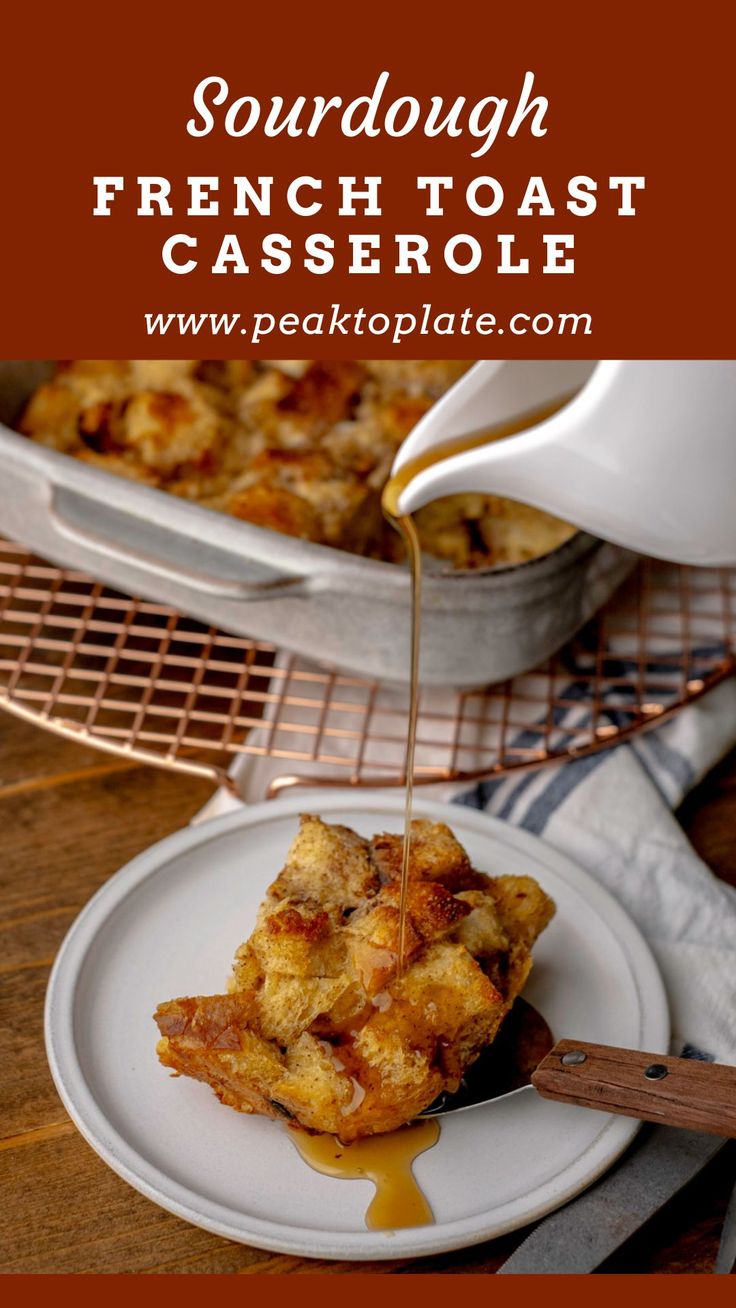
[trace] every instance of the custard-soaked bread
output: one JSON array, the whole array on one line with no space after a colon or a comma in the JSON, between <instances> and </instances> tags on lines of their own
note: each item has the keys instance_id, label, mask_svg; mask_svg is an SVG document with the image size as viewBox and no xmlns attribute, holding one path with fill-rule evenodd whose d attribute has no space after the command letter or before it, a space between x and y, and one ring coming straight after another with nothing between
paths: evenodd
<instances>
[{"instance_id":1,"label":"custard-soaked bread","mask_svg":"<svg viewBox=\"0 0 736 1308\"><path fill-rule=\"evenodd\" d=\"M324 824L318 817L305 815L284 868L268 890L251 937L237 951L228 994L174 1000L160 1005L155 1015L161 1035L157 1050L162 1063L177 1072L209 1083L222 1102L241 1111L286 1117L306 1129L334 1133L345 1141L396 1128L419 1114L441 1091L456 1089L466 1069L494 1036L529 975L532 944L554 914L554 904L531 877L489 877L477 871L447 825L421 820L413 822L403 966L399 969L399 887L403 842L400 836L384 834L367 841L345 826Z\"/></svg>"},{"instance_id":2,"label":"custard-soaked bread","mask_svg":"<svg viewBox=\"0 0 736 1308\"><path fill-rule=\"evenodd\" d=\"M468 361L254 361L78 360L65 363L30 397L17 427L27 437L99 469L163 490L250 523L301 539L397 563L404 556L400 537L384 520L380 502L397 450L428 409L469 367ZM557 548L574 530L541 511L497 497L474 493L447 497L418 511L416 520L423 550L459 569L516 563Z\"/></svg>"}]
</instances>

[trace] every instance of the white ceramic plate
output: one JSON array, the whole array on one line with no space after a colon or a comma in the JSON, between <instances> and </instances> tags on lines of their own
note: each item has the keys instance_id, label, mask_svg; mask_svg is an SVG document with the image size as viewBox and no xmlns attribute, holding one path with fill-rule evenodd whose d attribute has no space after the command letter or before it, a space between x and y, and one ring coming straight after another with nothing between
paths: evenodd
<instances>
[{"instance_id":1,"label":"white ceramic plate","mask_svg":"<svg viewBox=\"0 0 736 1308\"><path fill-rule=\"evenodd\" d=\"M435 1213L436 1225L393 1232L367 1231L363 1218L373 1190L370 1182L329 1179L304 1165L281 1122L243 1116L221 1106L208 1087L188 1079L172 1079L156 1059L153 1009L164 998L222 991L235 948L250 932L263 891L282 865L306 799L301 795L252 807L177 833L128 864L99 891L72 926L53 969L47 998L46 1037L50 1065L64 1105L89 1143L116 1172L156 1203L201 1227L237 1241L304 1256L360 1260L428 1254L477 1243L539 1218L588 1186L620 1155L638 1129L632 1120L545 1101L531 1093L443 1120L440 1142L415 1161L414 1172ZM580 868L536 838L466 808L418 799L416 814L450 822L480 870L534 875L557 902L557 916L539 941L527 996L545 1015L556 1035L664 1052L668 1045L668 1013L661 979L645 942L623 910ZM313 803L326 818L347 823L363 833L401 829L402 798L345 792L321 793Z\"/></svg>"}]
</instances>

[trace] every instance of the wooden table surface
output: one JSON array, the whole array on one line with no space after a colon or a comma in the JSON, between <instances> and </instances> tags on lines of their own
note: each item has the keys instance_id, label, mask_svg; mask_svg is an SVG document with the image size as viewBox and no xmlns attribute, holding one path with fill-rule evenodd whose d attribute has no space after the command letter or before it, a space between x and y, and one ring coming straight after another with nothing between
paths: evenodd
<instances>
[{"instance_id":1,"label":"wooden table surface","mask_svg":"<svg viewBox=\"0 0 736 1308\"><path fill-rule=\"evenodd\" d=\"M211 793L207 783L116 760L70 743L0 712L0 939L0 1085L3 1108L0 1136L0 1182L4 1220L0 1237L1 1272L143 1273L276 1272L492 1272L516 1245L524 1232L465 1251L421 1260L375 1264L328 1263L269 1254L210 1235L157 1208L123 1182L101 1162L76 1131L57 1098L45 1060L42 1027L43 1001L50 967L64 934L89 897L119 866L157 840L186 824ZM728 1195L736 1173L736 1147L730 1144L687 1190L605 1266L610 1272L711 1272ZM680 816L694 844L716 873L736 885L736 753L689 798Z\"/></svg>"}]
</instances>

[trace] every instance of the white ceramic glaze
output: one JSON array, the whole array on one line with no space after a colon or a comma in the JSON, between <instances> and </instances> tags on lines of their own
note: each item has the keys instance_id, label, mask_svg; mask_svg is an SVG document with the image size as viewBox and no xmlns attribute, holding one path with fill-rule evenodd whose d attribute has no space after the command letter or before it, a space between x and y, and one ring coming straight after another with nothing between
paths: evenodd
<instances>
[{"instance_id":1,"label":"white ceramic glaze","mask_svg":"<svg viewBox=\"0 0 736 1308\"><path fill-rule=\"evenodd\" d=\"M475 490L507 496L551 512L585 530L633 550L682 563L717 566L736 564L736 361L602 361L593 367L577 362L524 361L476 364L419 423L398 453L393 470L444 441L506 421L577 390L573 398L551 417L516 435L448 458L417 474L399 498L402 511L411 512L439 496Z\"/></svg>"},{"instance_id":2,"label":"white ceramic glaze","mask_svg":"<svg viewBox=\"0 0 736 1308\"><path fill-rule=\"evenodd\" d=\"M610 1165L635 1136L639 1123L524 1095L444 1120L439 1143L415 1162L415 1173L435 1212L436 1225L390 1233L369 1231L363 1226L371 1183L330 1179L311 1171L298 1156L284 1124L224 1109L206 1086L187 1079L172 1079L156 1059L153 1009L163 998L223 990L233 951L250 932L263 891L281 865L305 806L366 833L401 829L402 796L360 795L347 791L302 795L255 806L177 833L128 864L98 892L71 928L53 970L47 998L46 1035L50 1066L66 1108L90 1144L113 1169L154 1202L200 1226L234 1240L299 1255L360 1260L428 1254L469 1245L524 1225L579 1193ZM528 996L544 1013L556 1034L664 1052L668 1045L668 1017L662 983L647 946L623 910L586 873L541 841L464 807L448 806L420 797L416 813L451 823L478 867L494 872L532 873L556 899L559 913L539 942Z\"/></svg>"}]
</instances>

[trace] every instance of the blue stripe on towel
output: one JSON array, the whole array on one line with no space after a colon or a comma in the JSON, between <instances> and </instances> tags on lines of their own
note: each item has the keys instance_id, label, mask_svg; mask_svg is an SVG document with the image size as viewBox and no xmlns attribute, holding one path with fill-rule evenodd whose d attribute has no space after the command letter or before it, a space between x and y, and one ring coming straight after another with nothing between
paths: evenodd
<instances>
[{"instance_id":1,"label":"blue stripe on towel","mask_svg":"<svg viewBox=\"0 0 736 1308\"><path fill-rule=\"evenodd\" d=\"M555 811L587 776L606 760L606 752L599 752L569 763L557 769L549 784L530 806L520 825L525 829L535 834L540 834Z\"/></svg>"},{"instance_id":2,"label":"blue stripe on towel","mask_svg":"<svg viewBox=\"0 0 736 1308\"><path fill-rule=\"evenodd\" d=\"M526 773L520 780L507 797L497 813L498 817L503 820L508 820L511 816L514 808L517 801L527 789L537 778L537 771L535 770Z\"/></svg>"},{"instance_id":3,"label":"blue stripe on towel","mask_svg":"<svg viewBox=\"0 0 736 1308\"><path fill-rule=\"evenodd\" d=\"M479 783L471 790L456 797L453 802L466 806L481 809L487 808L502 786L510 780L507 776L487 780ZM571 711L570 702L583 701L589 693L585 682L572 682L565 688L562 696L568 703L554 706L551 714L554 725L562 728ZM511 790L496 815L503 820L510 820L517 801L536 778L536 771L530 771ZM518 732L513 738L511 749L533 749L538 744L540 719L529 728ZM567 738L559 743L566 744L575 739L576 731L567 731Z\"/></svg>"},{"instance_id":4,"label":"blue stripe on towel","mask_svg":"<svg viewBox=\"0 0 736 1308\"><path fill-rule=\"evenodd\" d=\"M452 802L461 805L478 809L484 809L500 787L506 783L508 778L504 776L497 778L491 779L480 782L470 790L454 797Z\"/></svg>"},{"instance_id":5,"label":"blue stripe on towel","mask_svg":"<svg viewBox=\"0 0 736 1308\"><path fill-rule=\"evenodd\" d=\"M645 748L643 748L644 742L640 741L631 746L635 752L637 760L643 771L667 807L671 807L671 800L664 787L662 779L655 768L651 765L651 761L647 756Z\"/></svg>"},{"instance_id":6,"label":"blue stripe on towel","mask_svg":"<svg viewBox=\"0 0 736 1308\"><path fill-rule=\"evenodd\" d=\"M683 754L669 746L661 733L655 731L648 734L644 740L647 749L652 755L657 764L673 778L683 792L689 789L694 782L695 772L690 762Z\"/></svg>"},{"instance_id":7,"label":"blue stripe on towel","mask_svg":"<svg viewBox=\"0 0 736 1308\"><path fill-rule=\"evenodd\" d=\"M698 1061L710 1062L714 1062L714 1056L687 1042L682 1048L681 1057L691 1059Z\"/></svg>"},{"instance_id":8,"label":"blue stripe on towel","mask_svg":"<svg viewBox=\"0 0 736 1308\"><path fill-rule=\"evenodd\" d=\"M536 834L541 833L555 810L594 769L605 760L607 750L566 763L556 770L549 783L531 804L520 825ZM684 794L694 782L694 770L686 757L667 744L661 733L651 733L636 752L640 763L668 806L670 802L657 775L656 768L670 776ZM456 797L453 802L477 809L487 809L499 794L501 787L509 783L508 775L480 782L470 790ZM555 725L563 729L572 711L571 702L585 700L588 694L587 683L573 680L564 690L562 696L567 702L565 706L555 706L551 715ZM511 820L518 801L537 778L537 770L531 770L515 785L511 786L496 814L501 820ZM519 732L514 738L512 748L531 748L538 742L538 731L531 728ZM603 708L605 713L614 726L628 725L630 716L612 706ZM567 739L559 742L563 746L574 739L578 731L574 729L567 732ZM616 660L622 673L628 660ZM650 759L645 758L645 751L650 754Z\"/></svg>"}]
</instances>

